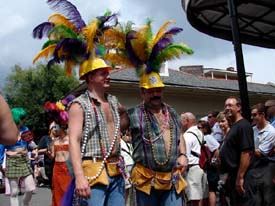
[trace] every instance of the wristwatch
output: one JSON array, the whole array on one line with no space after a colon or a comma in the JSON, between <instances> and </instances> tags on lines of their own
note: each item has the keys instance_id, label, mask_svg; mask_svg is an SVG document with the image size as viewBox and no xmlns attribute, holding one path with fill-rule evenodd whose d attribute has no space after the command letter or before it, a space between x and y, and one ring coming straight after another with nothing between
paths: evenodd
<instances>
[{"instance_id":1,"label":"wristwatch","mask_svg":"<svg viewBox=\"0 0 275 206\"><path fill-rule=\"evenodd\" d=\"M184 156L187 158L187 157L186 153L181 153L177 156L179 157L183 155Z\"/></svg>"}]
</instances>

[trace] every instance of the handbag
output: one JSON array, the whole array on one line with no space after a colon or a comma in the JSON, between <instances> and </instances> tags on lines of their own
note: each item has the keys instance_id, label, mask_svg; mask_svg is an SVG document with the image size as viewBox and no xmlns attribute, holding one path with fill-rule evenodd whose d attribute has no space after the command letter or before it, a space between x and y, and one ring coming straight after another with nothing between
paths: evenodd
<instances>
[{"instance_id":1,"label":"handbag","mask_svg":"<svg viewBox=\"0 0 275 206\"><path fill-rule=\"evenodd\" d=\"M108 178L106 170L106 169L104 166L102 170L100 169L102 162L94 162L91 160L85 160L82 162L82 166L84 174L87 177L95 177L97 178L91 179L88 178L89 185L90 187L96 184L108 185ZM100 172L99 176L97 177L96 177L98 172Z\"/></svg>"}]
</instances>

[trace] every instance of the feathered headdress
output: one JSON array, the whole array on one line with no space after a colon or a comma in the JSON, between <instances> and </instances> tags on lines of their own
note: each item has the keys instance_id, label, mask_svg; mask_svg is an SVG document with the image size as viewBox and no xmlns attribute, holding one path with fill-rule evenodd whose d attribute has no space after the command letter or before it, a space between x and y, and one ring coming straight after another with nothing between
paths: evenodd
<instances>
[{"instance_id":1,"label":"feathered headdress","mask_svg":"<svg viewBox=\"0 0 275 206\"><path fill-rule=\"evenodd\" d=\"M138 76L140 76L145 73L156 72L158 74L162 63L166 61L171 60L175 58L179 58L181 54L193 54L193 50L185 44L181 43L174 43L173 36L177 34L183 30L178 27L174 27L168 30L167 31L167 26L175 22L171 20L164 23L157 33L153 36L151 25L151 21L152 20L148 19L146 25L140 28L135 30L121 31L121 29L114 28L108 31L105 35L107 35L112 32L117 34L118 38L114 39L113 45L119 45L116 49L116 53L108 54L106 55L106 59L112 62L116 62L118 58L119 59L124 62L125 65L129 66L128 63L130 62L132 66L136 68Z\"/></svg>"},{"instance_id":2,"label":"feathered headdress","mask_svg":"<svg viewBox=\"0 0 275 206\"><path fill-rule=\"evenodd\" d=\"M33 60L34 64L38 59L43 58L52 57L48 63L48 66L55 63L65 62L66 74L70 75L74 66L79 64L92 56L97 55L97 53L101 54L105 52L99 45L103 42L103 35L105 31L117 24L117 14L113 14L108 11L103 16L99 16L93 21L90 24L86 25L77 9L73 4L66 0L48 0L47 3L52 6L53 9L61 9L66 14L54 14L49 17L47 22L44 22L35 27L33 31L33 37L41 39L43 37L48 36L48 41L43 46L41 51L37 54Z\"/></svg>"},{"instance_id":3,"label":"feathered headdress","mask_svg":"<svg viewBox=\"0 0 275 206\"><path fill-rule=\"evenodd\" d=\"M51 122L55 121L57 123L61 125L66 125L68 121L68 113L66 110L67 105L76 97L73 95L68 95L68 96L60 101L58 101L55 103L48 101L45 103L44 108L44 109L48 116Z\"/></svg>"}]
</instances>

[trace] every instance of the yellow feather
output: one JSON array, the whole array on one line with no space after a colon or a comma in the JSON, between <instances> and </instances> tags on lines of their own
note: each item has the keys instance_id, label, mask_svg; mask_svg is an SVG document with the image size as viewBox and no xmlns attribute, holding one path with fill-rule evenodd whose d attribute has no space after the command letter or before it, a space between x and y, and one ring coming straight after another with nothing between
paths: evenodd
<instances>
[{"instance_id":1,"label":"yellow feather","mask_svg":"<svg viewBox=\"0 0 275 206\"><path fill-rule=\"evenodd\" d=\"M55 24L55 26L64 25L68 27L74 31L76 31L76 27L74 25L69 19L64 16L60 14L56 14L58 13L51 15L48 19L48 21Z\"/></svg>"},{"instance_id":2,"label":"yellow feather","mask_svg":"<svg viewBox=\"0 0 275 206\"><path fill-rule=\"evenodd\" d=\"M104 60L107 61L116 66L120 66L122 68L132 68L134 67L128 58L121 54L117 53L109 53L104 55Z\"/></svg>"},{"instance_id":3,"label":"yellow feather","mask_svg":"<svg viewBox=\"0 0 275 206\"><path fill-rule=\"evenodd\" d=\"M72 60L69 60L65 61L65 68L66 76L71 76L72 74L72 69L74 65L74 62Z\"/></svg>"},{"instance_id":4,"label":"yellow feather","mask_svg":"<svg viewBox=\"0 0 275 206\"><path fill-rule=\"evenodd\" d=\"M158 32L153 39L153 46L161 39L166 31L167 31L166 28L169 24L176 23L172 20L169 20L165 22L161 27Z\"/></svg>"},{"instance_id":5,"label":"yellow feather","mask_svg":"<svg viewBox=\"0 0 275 206\"><path fill-rule=\"evenodd\" d=\"M138 58L144 62L146 61L148 57L146 51L147 45L148 43L146 38L146 34L148 30L148 26L143 26L145 27L140 28L137 33L137 39L133 39L131 42L133 49L135 53L138 57Z\"/></svg>"},{"instance_id":6,"label":"yellow feather","mask_svg":"<svg viewBox=\"0 0 275 206\"><path fill-rule=\"evenodd\" d=\"M89 52L93 50L95 46L94 41L95 35L96 37L96 32L98 28L98 20L95 20L93 21L87 26L82 29L82 32L86 39L87 43L87 51Z\"/></svg>"},{"instance_id":7,"label":"yellow feather","mask_svg":"<svg viewBox=\"0 0 275 206\"><path fill-rule=\"evenodd\" d=\"M57 44L53 44L45 48L37 54L34 58L32 63L34 64L37 60L43 57L46 58L51 55L52 55Z\"/></svg>"},{"instance_id":8,"label":"yellow feather","mask_svg":"<svg viewBox=\"0 0 275 206\"><path fill-rule=\"evenodd\" d=\"M108 29L108 30L104 32L104 37L100 43L105 46L105 47L107 50L114 49L125 49L125 45L126 35L125 33L116 29Z\"/></svg>"}]
</instances>

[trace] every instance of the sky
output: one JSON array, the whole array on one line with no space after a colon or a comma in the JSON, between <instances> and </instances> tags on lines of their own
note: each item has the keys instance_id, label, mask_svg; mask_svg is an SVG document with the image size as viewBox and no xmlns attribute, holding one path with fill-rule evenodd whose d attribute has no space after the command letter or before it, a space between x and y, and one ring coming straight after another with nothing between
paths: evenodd
<instances>
[{"instance_id":1,"label":"sky","mask_svg":"<svg viewBox=\"0 0 275 206\"><path fill-rule=\"evenodd\" d=\"M86 24L87 24L97 16L101 15L108 9L119 14L119 20L123 22L132 21L138 26L145 24L148 17L153 20L152 26L155 33L165 21L172 19L176 22L175 26L183 28L183 31L175 37L175 42L183 42L189 45L193 49L195 53L189 56L183 56L179 59L168 63L170 68L176 69L184 65L201 65L205 68L225 69L229 67L236 67L236 61L233 46L231 42L212 37L200 32L191 26L188 22L180 0L166 1L168 0L139 0L135 1L131 0L70 0L76 6ZM0 1L0 62L0 85L3 86L4 80L11 71L11 68L16 64L24 68L29 68L32 64L33 57L40 51L42 46L46 39L33 39L32 34L33 28L39 24L46 21L51 14L56 13L61 13L60 11L51 9L45 0L14 0L12 1ZM275 83L274 65L275 57L275 53L273 49L269 49L253 46L249 46L242 44L245 68L246 72L253 73L252 81L259 83L266 83L270 82Z\"/></svg>"}]
</instances>

